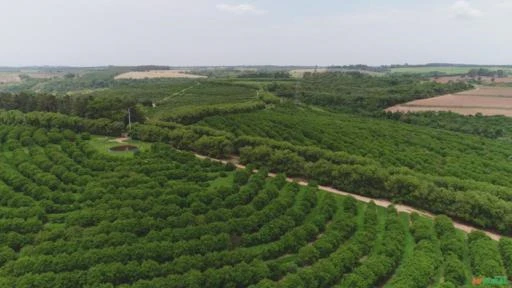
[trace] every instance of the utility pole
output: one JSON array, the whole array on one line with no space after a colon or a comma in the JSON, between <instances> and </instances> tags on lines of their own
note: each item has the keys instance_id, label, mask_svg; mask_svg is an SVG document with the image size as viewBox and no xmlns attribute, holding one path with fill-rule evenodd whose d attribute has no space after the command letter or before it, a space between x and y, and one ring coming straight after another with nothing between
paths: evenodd
<instances>
[{"instance_id":1,"label":"utility pole","mask_svg":"<svg viewBox=\"0 0 512 288\"><path fill-rule=\"evenodd\" d=\"M300 81L297 79L295 87L295 91L294 100L295 104L299 104L300 100L299 99L299 91Z\"/></svg>"},{"instance_id":2,"label":"utility pole","mask_svg":"<svg viewBox=\"0 0 512 288\"><path fill-rule=\"evenodd\" d=\"M129 120L128 118L129 122L129 130L131 133L131 111L129 107L128 110L128 116Z\"/></svg>"}]
</instances>

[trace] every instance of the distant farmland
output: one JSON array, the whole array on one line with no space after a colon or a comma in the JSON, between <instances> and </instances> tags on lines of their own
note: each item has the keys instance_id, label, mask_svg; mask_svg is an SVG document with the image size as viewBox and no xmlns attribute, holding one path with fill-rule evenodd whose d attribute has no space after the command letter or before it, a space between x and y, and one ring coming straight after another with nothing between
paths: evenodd
<instances>
[{"instance_id":1,"label":"distant farmland","mask_svg":"<svg viewBox=\"0 0 512 288\"><path fill-rule=\"evenodd\" d=\"M14 83L18 83L21 82L21 79L18 74L8 73L0 73L0 84Z\"/></svg>"},{"instance_id":2,"label":"distant farmland","mask_svg":"<svg viewBox=\"0 0 512 288\"><path fill-rule=\"evenodd\" d=\"M431 79L431 80L436 82L445 84L451 82L463 81L474 80L479 80L484 83L501 83L499 84L508 83L512 83L512 77L500 77L502 78L494 77L476 77L454 76L444 76L442 77L435 77Z\"/></svg>"},{"instance_id":3,"label":"distant farmland","mask_svg":"<svg viewBox=\"0 0 512 288\"><path fill-rule=\"evenodd\" d=\"M15 71L0 72L0 84L7 84L18 83L22 82L24 76L36 79L45 79L58 78L63 77L64 73L62 72L56 72L36 71L19 69L21 70Z\"/></svg>"},{"instance_id":4,"label":"distant farmland","mask_svg":"<svg viewBox=\"0 0 512 288\"><path fill-rule=\"evenodd\" d=\"M449 111L465 115L473 115L479 113L486 115L502 115L512 117L512 88L500 87L482 87L468 91L425 99L417 100L391 107L385 110L393 112L410 112L433 111Z\"/></svg>"},{"instance_id":5,"label":"distant farmland","mask_svg":"<svg viewBox=\"0 0 512 288\"><path fill-rule=\"evenodd\" d=\"M308 69L301 69L291 70L290 73L292 77L297 78L301 78L303 77L305 73L312 73L316 72L321 73L329 71L325 68L310 68Z\"/></svg>"},{"instance_id":6,"label":"distant farmland","mask_svg":"<svg viewBox=\"0 0 512 288\"><path fill-rule=\"evenodd\" d=\"M121 74L115 77L116 80L123 79L135 79L156 78L208 78L205 76L189 74L185 71L175 70L152 70L150 71L134 71Z\"/></svg>"},{"instance_id":7,"label":"distant farmland","mask_svg":"<svg viewBox=\"0 0 512 288\"><path fill-rule=\"evenodd\" d=\"M470 70L474 69L478 69L482 68L490 70L502 70L512 72L512 68L508 67L490 66L483 67L479 66L443 66L439 67L433 66L423 66L419 67L409 67L391 68L391 72L400 73L419 73L417 74L426 73L437 72L446 74L450 75L467 74Z\"/></svg>"}]
</instances>

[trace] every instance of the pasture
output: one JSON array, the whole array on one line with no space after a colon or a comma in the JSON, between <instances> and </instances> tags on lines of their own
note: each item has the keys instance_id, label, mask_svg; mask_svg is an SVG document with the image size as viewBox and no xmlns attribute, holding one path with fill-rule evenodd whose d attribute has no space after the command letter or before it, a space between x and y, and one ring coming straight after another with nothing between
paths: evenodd
<instances>
[{"instance_id":1,"label":"pasture","mask_svg":"<svg viewBox=\"0 0 512 288\"><path fill-rule=\"evenodd\" d=\"M483 115L497 115L512 116L512 88L502 87L479 87L475 89L453 94L449 94L431 98L416 100L402 104L396 105L385 110L393 112L410 112L433 111L449 111L464 115L473 115L480 113Z\"/></svg>"}]
</instances>

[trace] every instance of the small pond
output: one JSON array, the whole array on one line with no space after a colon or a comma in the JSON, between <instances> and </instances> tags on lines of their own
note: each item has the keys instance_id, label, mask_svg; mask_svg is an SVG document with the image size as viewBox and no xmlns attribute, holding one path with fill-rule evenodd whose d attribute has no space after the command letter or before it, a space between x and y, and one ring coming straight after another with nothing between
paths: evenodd
<instances>
[{"instance_id":1,"label":"small pond","mask_svg":"<svg viewBox=\"0 0 512 288\"><path fill-rule=\"evenodd\" d=\"M129 145L119 145L121 146L116 146L109 149L112 152L135 152L139 150L137 146Z\"/></svg>"}]
</instances>

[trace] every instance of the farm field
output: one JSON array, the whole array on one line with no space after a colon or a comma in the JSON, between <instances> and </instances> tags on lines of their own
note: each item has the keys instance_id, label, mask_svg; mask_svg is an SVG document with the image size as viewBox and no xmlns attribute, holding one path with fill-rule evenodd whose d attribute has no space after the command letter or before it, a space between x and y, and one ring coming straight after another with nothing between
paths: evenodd
<instances>
[{"instance_id":1,"label":"farm field","mask_svg":"<svg viewBox=\"0 0 512 288\"><path fill-rule=\"evenodd\" d=\"M480 113L483 115L497 115L512 116L512 88L502 87L481 87L472 90L425 99L416 100L402 104L397 105L386 109L386 111L393 112L408 112L431 111L449 111L465 115L473 115Z\"/></svg>"},{"instance_id":2,"label":"farm field","mask_svg":"<svg viewBox=\"0 0 512 288\"><path fill-rule=\"evenodd\" d=\"M305 73L312 73L316 71L316 72L321 73L327 72L327 68L311 68L309 69L298 69L292 70L290 71L290 75L295 78L301 78L303 77Z\"/></svg>"},{"instance_id":3,"label":"farm field","mask_svg":"<svg viewBox=\"0 0 512 288\"><path fill-rule=\"evenodd\" d=\"M492 70L497 70L512 71L512 67L488 66L483 67L481 66L421 66L419 67L406 67L392 68L390 69L392 73L412 73L423 74L435 72L451 75L464 74L468 73L471 69L478 69L482 68Z\"/></svg>"},{"instance_id":4,"label":"farm field","mask_svg":"<svg viewBox=\"0 0 512 288\"><path fill-rule=\"evenodd\" d=\"M11 92L0 93L0 206L0 229L6 236L0 238L0 287L138 287L469 287L474 277L512 274L512 205L510 160L512 149L508 141L396 121L405 115L382 112L390 104L460 93L462 97L509 97L508 90L480 91L483 96L472 96L466 83L435 83L413 75L372 75L355 72L316 73L297 80L283 72L220 70L207 79L113 79L131 68L125 67L94 70L57 79L32 79L21 83ZM455 130L473 123L492 128L503 118L466 117L458 115L457 121L444 120L456 125ZM234 161L248 168L237 171L232 164L222 165L207 157ZM422 115L420 120L441 123L432 115ZM492 135L502 135L510 130L501 131L492 130Z\"/></svg>"},{"instance_id":5,"label":"farm field","mask_svg":"<svg viewBox=\"0 0 512 288\"><path fill-rule=\"evenodd\" d=\"M512 288L512 54L506 52L512 44L507 28L512 26L512 0L390 1L322 1L318 6L306 1L176 1L24 1L2 1L3 38L0 56L0 288Z\"/></svg>"},{"instance_id":6,"label":"farm field","mask_svg":"<svg viewBox=\"0 0 512 288\"><path fill-rule=\"evenodd\" d=\"M115 76L115 80L126 79L141 79L150 78L148 79L157 78L189 78L193 79L208 78L205 76L191 74L186 71L176 70L153 70L151 71L134 71L125 73Z\"/></svg>"},{"instance_id":7,"label":"farm field","mask_svg":"<svg viewBox=\"0 0 512 288\"><path fill-rule=\"evenodd\" d=\"M18 74L14 73L2 72L0 72L0 84L18 83L21 82L21 79Z\"/></svg>"},{"instance_id":8,"label":"farm field","mask_svg":"<svg viewBox=\"0 0 512 288\"><path fill-rule=\"evenodd\" d=\"M0 71L0 84L6 84L21 83L23 76L32 78L37 79L43 79L60 78L64 76L64 73L60 72L42 71L31 69L21 69L17 70L12 68L13 71Z\"/></svg>"},{"instance_id":9,"label":"farm field","mask_svg":"<svg viewBox=\"0 0 512 288\"><path fill-rule=\"evenodd\" d=\"M512 271L512 242L508 237L496 242L479 232L466 233L456 230L449 218L441 216L433 220L414 214L398 213L393 207L381 208L372 203L363 203L351 198L320 191L314 186L304 187L286 181L283 175L267 179L265 171L251 173L247 170L234 171L232 166L196 159L192 154L179 152L164 144L157 144L133 157L119 157L102 153L103 147L94 143L105 139L76 134L68 130L49 130L28 126L0 125L0 190L2 194L2 231L7 236L0 239L2 257L0 286L24 287L195 287L186 283L200 283L206 287L373 287L378 284L387 287L422 287L441 285L469 286L473 278L482 275L506 275ZM484 257L492 257L493 261L482 262Z\"/></svg>"}]
</instances>

